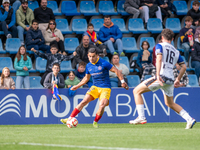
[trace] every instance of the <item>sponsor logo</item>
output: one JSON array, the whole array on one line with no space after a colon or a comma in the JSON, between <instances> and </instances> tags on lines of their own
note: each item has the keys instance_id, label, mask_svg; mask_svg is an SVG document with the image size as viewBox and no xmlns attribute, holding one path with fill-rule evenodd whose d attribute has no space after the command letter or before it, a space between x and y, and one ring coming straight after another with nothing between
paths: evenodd
<instances>
[{"instance_id":1,"label":"sponsor logo","mask_svg":"<svg viewBox=\"0 0 200 150\"><path fill-rule=\"evenodd\" d=\"M21 117L20 112L21 112L19 106L20 108L20 103L19 105L20 100L17 95L13 94L10 94L6 96L0 101L0 116L1 116L6 113L13 112L11 113L15 113L20 117Z\"/></svg>"}]
</instances>

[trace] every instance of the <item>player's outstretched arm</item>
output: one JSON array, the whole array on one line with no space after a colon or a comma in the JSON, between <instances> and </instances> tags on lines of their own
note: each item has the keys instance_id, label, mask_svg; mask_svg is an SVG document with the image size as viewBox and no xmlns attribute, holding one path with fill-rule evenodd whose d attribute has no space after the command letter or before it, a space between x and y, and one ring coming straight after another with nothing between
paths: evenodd
<instances>
[{"instance_id":1,"label":"player's outstretched arm","mask_svg":"<svg viewBox=\"0 0 200 150\"><path fill-rule=\"evenodd\" d=\"M91 75L90 74L86 74L84 78L82 79L80 83L72 87L71 90L76 90L80 87L87 83L90 79Z\"/></svg>"},{"instance_id":2,"label":"player's outstretched arm","mask_svg":"<svg viewBox=\"0 0 200 150\"><path fill-rule=\"evenodd\" d=\"M125 81L124 80L123 75L117 68L113 66L110 70L110 71L115 73L120 80L121 82L121 86L127 90L129 89L129 87Z\"/></svg>"},{"instance_id":3,"label":"player's outstretched arm","mask_svg":"<svg viewBox=\"0 0 200 150\"><path fill-rule=\"evenodd\" d=\"M181 63L183 64L180 64L181 68L179 72L179 74L174 83L175 88L176 87L180 87L180 81L186 70L186 66L185 63Z\"/></svg>"}]
</instances>

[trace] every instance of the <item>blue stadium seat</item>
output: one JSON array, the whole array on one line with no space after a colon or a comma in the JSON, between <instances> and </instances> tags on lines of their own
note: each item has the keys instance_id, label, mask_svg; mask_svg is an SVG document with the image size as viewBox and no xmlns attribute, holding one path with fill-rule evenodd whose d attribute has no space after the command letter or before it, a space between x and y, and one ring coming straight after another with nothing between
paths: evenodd
<instances>
[{"instance_id":1,"label":"blue stadium seat","mask_svg":"<svg viewBox=\"0 0 200 150\"><path fill-rule=\"evenodd\" d=\"M118 78L110 78L111 87L118 87Z\"/></svg>"},{"instance_id":2,"label":"blue stadium seat","mask_svg":"<svg viewBox=\"0 0 200 150\"><path fill-rule=\"evenodd\" d=\"M137 56L134 56L132 60L137 60ZM137 68L133 71L140 72Z\"/></svg>"},{"instance_id":3,"label":"blue stadium seat","mask_svg":"<svg viewBox=\"0 0 200 150\"><path fill-rule=\"evenodd\" d=\"M173 3L177 10L177 15L187 15L188 10L186 1L173 1Z\"/></svg>"},{"instance_id":4,"label":"blue stadium seat","mask_svg":"<svg viewBox=\"0 0 200 150\"><path fill-rule=\"evenodd\" d=\"M67 73L71 71L74 71L76 69L73 69L71 64L71 60L67 61L62 61L60 67L61 71L60 69L60 73Z\"/></svg>"},{"instance_id":5,"label":"blue stadium seat","mask_svg":"<svg viewBox=\"0 0 200 150\"><path fill-rule=\"evenodd\" d=\"M28 7L34 11L34 9L38 8L39 6L38 1L28 1Z\"/></svg>"},{"instance_id":6,"label":"blue stadium seat","mask_svg":"<svg viewBox=\"0 0 200 150\"><path fill-rule=\"evenodd\" d=\"M114 18L116 19L111 19L115 26L116 25L117 25L121 31L123 33L127 33L128 35L129 32L126 28L125 24L124 19L120 18Z\"/></svg>"},{"instance_id":7,"label":"blue stadium seat","mask_svg":"<svg viewBox=\"0 0 200 150\"><path fill-rule=\"evenodd\" d=\"M66 50L68 54L69 52L70 54L74 52L77 47L78 45L79 47L79 42L78 38L65 38L64 42L65 50L65 52Z\"/></svg>"},{"instance_id":8,"label":"blue stadium seat","mask_svg":"<svg viewBox=\"0 0 200 150\"><path fill-rule=\"evenodd\" d=\"M10 76L14 81L16 84L16 76Z\"/></svg>"},{"instance_id":9,"label":"blue stadium seat","mask_svg":"<svg viewBox=\"0 0 200 150\"><path fill-rule=\"evenodd\" d=\"M129 69L131 73L132 71L133 73L133 69L130 68L130 66L129 62L128 57L124 56L125 57L120 57L119 63L125 64Z\"/></svg>"},{"instance_id":10,"label":"blue stadium seat","mask_svg":"<svg viewBox=\"0 0 200 150\"><path fill-rule=\"evenodd\" d=\"M7 51L3 50L2 40L0 38L0 54L5 54L6 52Z\"/></svg>"},{"instance_id":11,"label":"blue stadium seat","mask_svg":"<svg viewBox=\"0 0 200 150\"><path fill-rule=\"evenodd\" d=\"M149 51L153 52L151 51L153 51L153 47L155 46L155 41L153 37L141 37L140 42L140 48L141 50L141 46L143 41L147 41L150 45Z\"/></svg>"},{"instance_id":12,"label":"blue stadium seat","mask_svg":"<svg viewBox=\"0 0 200 150\"><path fill-rule=\"evenodd\" d=\"M61 13L67 16L78 16L82 14L78 12L77 13L77 9L75 1L62 1L61 9Z\"/></svg>"},{"instance_id":13,"label":"blue stadium seat","mask_svg":"<svg viewBox=\"0 0 200 150\"><path fill-rule=\"evenodd\" d=\"M69 27L67 19L55 19L56 24L56 28L60 30L61 30L62 34L72 34L72 31L69 30Z\"/></svg>"},{"instance_id":14,"label":"blue stadium seat","mask_svg":"<svg viewBox=\"0 0 200 150\"><path fill-rule=\"evenodd\" d=\"M134 37L123 37L122 40L123 45L123 49L125 53L130 53L139 52L140 51L137 47L136 41Z\"/></svg>"},{"instance_id":15,"label":"blue stadium seat","mask_svg":"<svg viewBox=\"0 0 200 150\"><path fill-rule=\"evenodd\" d=\"M31 73L36 73L37 72L35 68L34 70L33 67L28 71Z\"/></svg>"},{"instance_id":16,"label":"blue stadium seat","mask_svg":"<svg viewBox=\"0 0 200 150\"><path fill-rule=\"evenodd\" d=\"M162 23L160 19L156 18L149 18L147 24L147 30L152 33L161 33L163 29Z\"/></svg>"},{"instance_id":17,"label":"blue stadium seat","mask_svg":"<svg viewBox=\"0 0 200 150\"><path fill-rule=\"evenodd\" d=\"M145 75L144 80L145 80L152 77L151 75Z\"/></svg>"},{"instance_id":18,"label":"blue stadium seat","mask_svg":"<svg viewBox=\"0 0 200 150\"><path fill-rule=\"evenodd\" d=\"M180 37L178 37L177 44L177 49L182 52L184 52L184 50L183 50L181 45L181 41Z\"/></svg>"},{"instance_id":19,"label":"blue stadium seat","mask_svg":"<svg viewBox=\"0 0 200 150\"><path fill-rule=\"evenodd\" d=\"M125 1L118 1L117 8L117 12L123 16L124 16L131 15L125 11L123 6L124 6Z\"/></svg>"},{"instance_id":20,"label":"blue stadium seat","mask_svg":"<svg viewBox=\"0 0 200 150\"><path fill-rule=\"evenodd\" d=\"M138 75L128 75L126 76L128 81L128 86L131 87L135 87L140 84L140 79Z\"/></svg>"},{"instance_id":21,"label":"blue stadium seat","mask_svg":"<svg viewBox=\"0 0 200 150\"><path fill-rule=\"evenodd\" d=\"M114 11L114 9L113 2L111 1L100 1L99 4L99 13L103 15L118 15L118 13Z\"/></svg>"},{"instance_id":22,"label":"blue stadium seat","mask_svg":"<svg viewBox=\"0 0 200 150\"><path fill-rule=\"evenodd\" d=\"M92 19L91 22L92 23L94 27L94 31L99 32L100 28L103 27L104 21L104 19Z\"/></svg>"},{"instance_id":23,"label":"blue stadium seat","mask_svg":"<svg viewBox=\"0 0 200 150\"><path fill-rule=\"evenodd\" d=\"M89 16L100 15L98 14L100 13L96 12L95 5L93 1L81 1L80 6L80 12L85 16Z\"/></svg>"},{"instance_id":24,"label":"blue stadium seat","mask_svg":"<svg viewBox=\"0 0 200 150\"><path fill-rule=\"evenodd\" d=\"M128 26L129 31L130 31L134 34L138 34L147 33L149 32L145 29L144 28L143 20L140 18L136 18L134 19L129 19Z\"/></svg>"},{"instance_id":25,"label":"blue stadium seat","mask_svg":"<svg viewBox=\"0 0 200 150\"><path fill-rule=\"evenodd\" d=\"M41 77L39 76L29 76L30 86L31 89L42 89L43 87L40 83Z\"/></svg>"},{"instance_id":26,"label":"blue stadium seat","mask_svg":"<svg viewBox=\"0 0 200 150\"><path fill-rule=\"evenodd\" d=\"M87 23L86 19L73 19L72 24L72 31L76 33L77 34L83 34L86 30L87 32Z\"/></svg>"},{"instance_id":27,"label":"blue stadium seat","mask_svg":"<svg viewBox=\"0 0 200 150\"><path fill-rule=\"evenodd\" d=\"M192 74L188 74L189 82L187 86L188 87L199 87L199 85L198 80L196 75Z\"/></svg>"},{"instance_id":28,"label":"blue stadium seat","mask_svg":"<svg viewBox=\"0 0 200 150\"><path fill-rule=\"evenodd\" d=\"M16 54L18 52L19 48L21 45L20 39L18 38L8 38L6 41L6 51L10 53L11 54Z\"/></svg>"},{"instance_id":29,"label":"blue stadium seat","mask_svg":"<svg viewBox=\"0 0 200 150\"><path fill-rule=\"evenodd\" d=\"M47 1L47 7L52 9L53 12L55 16L58 16L63 15L61 14L63 13L59 12L57 2L55 1Z\"/></svg>"},{"instance_id":30,"label":"blue stadium seat","mask_svg":"<svg viewBox=\"0 0 200 150\"><path fill-rule=\"evenodd\" d=\"M190 67L191 66L187 67L186 70L186 71L190 72L191 71L195 71L195 69ZM186 63L186 61L184 56L181 56L184 61L185 65ZM191 56L189 60L190 61L192 61L191 60ZM189 61L189 65L190 65L190 63Z\"/></svg>"},{"instance_id":31,"label":"blue stadium seat","mask_svg":"<svg viewBox=\"0 0 200 150\"><path fill-rule=\"evenodd\" d=\"M103 59L109 62L110 62L109 58L107 56L105 57L100 57Z\"/></svg>"},{"instance_id":32,"label":"blue stadium seat","mask_svg":"<svg viewBox=\"0 0 200 150\"><path fill-rule=\"evenodd\" d=\"M37 57L36 60L36 71L40 71L38 72L43 73L47 70L46 69L47 60L43 58L39 57Z\"/></svg>"},{"instance_id":33,"label":"blue stadium seat","mask_svg":"<svg viewBox=\"0 0 200 150\"><path fill-rule=\"evenodd\" d=\"M2 70L4 67L8 67L9 68L11 73L16 72L16 71L17 70L13 69L13 65L12 60L10 57L0 57L0 72L2 72Z\"/></svg>"},{"instance_id":34,"label":"blue stadium seat","mask_svg":"<svg viewBox=\"0 0 200 150\"><path fill-rule=\"evenodd\" d=\"M166 21L165 27L172 30L174 33L179 33L179 32L181 29L181 24L179 18L167 18Z\"/></svg>"}]
</instances>

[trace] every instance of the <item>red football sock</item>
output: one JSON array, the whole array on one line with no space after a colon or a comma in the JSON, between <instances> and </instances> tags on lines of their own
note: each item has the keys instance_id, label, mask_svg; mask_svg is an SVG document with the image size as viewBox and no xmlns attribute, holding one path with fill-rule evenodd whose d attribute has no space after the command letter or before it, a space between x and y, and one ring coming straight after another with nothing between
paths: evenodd
<instances>
[{"instance_id":1,"label":"red football sock","mask_svg":"<svg viewBox=\"0 0 200 150\"><path fill-rule=\"evenodd\" d=\"M75 117L80 111L76 108L75 108L71 114L70 117Z\"/></svg>"},{"instance_id":2,"label":"red football sock","mask_svg":"<svg viewBox=\"0 0 200 150\"><path fill-rule=\"evenodd\" d=\"M100 116L96 114L96 116L94 120L96 122L98 122L101 118L103 116Z\"/></svg>"}]
</instances>

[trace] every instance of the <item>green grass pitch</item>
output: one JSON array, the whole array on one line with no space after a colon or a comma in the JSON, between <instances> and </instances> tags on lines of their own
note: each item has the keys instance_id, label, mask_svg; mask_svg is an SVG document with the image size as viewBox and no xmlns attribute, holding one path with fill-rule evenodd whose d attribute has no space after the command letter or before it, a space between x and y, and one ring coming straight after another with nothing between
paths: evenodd
<instances>
[{"instance_id":1,"label":"green grass pitch","mask_svg":"<svg viewBox=\"0 0 200 150\"><path fill-rule=\"evenodd\" d=\"M157 149L164 150L196 150L200 149L200 125L198 122L191 130L185 130L186 123L148 123L143 125L117 124L100 124L98 129L93 128L92 124L78 124L78 128L69 128L65 125L1 125L0 128L0 150L67 150L85 150L89 149L93 150L97 149L126 150L153 150Z\"/></svg>"}]
</instances>

